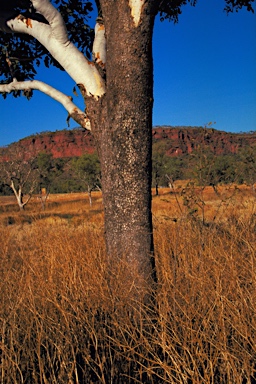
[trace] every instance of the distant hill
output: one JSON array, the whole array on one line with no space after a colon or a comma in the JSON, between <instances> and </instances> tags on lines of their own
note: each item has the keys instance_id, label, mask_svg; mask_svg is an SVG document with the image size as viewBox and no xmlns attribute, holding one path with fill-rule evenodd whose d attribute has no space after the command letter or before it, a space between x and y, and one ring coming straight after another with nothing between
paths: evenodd
<instances>
[{"instance_id":1,"label":"distant hill","mask_svg":"<svg viewBox=\"0 0 256 384\"><path fill-rule=\"evenodd\" d=\"M214 154L219 155L237 153L239 149L248 146L256 146L256 131L248 133L229 133L210 128L196 127L187 127L179 126L175 127L167 126L155 126L152 131L153 143L163 142L166 150L166 154L173 157L189 154L202 145L209 148ZM23 139L18 142L21 147L27 152L28 156L34 156L40 152L51 153L54 158L61 158L79 156L85 153L92 153L96 150L93 138L90 132L77 128L72 130L65 130L53 132L46 132L30 136Z\"/></svg>"},{"instance_id":2,"label":"distant hill","mask_svg":"<svg viewBox=\"0 0 256 384\"><path fill-rule=\"evenodd\" d=\"M215 155L235 154L242 148L248 146L256 146L256 131L248 133L229 133L211 128L195 127L174 127L164 126L158 127L159 126L153 128L153 143L162 140L166 142L167 154L168 155L173 157L192 153L195 150L200 146L208 147Z\"/></svg>"}]
</instances>

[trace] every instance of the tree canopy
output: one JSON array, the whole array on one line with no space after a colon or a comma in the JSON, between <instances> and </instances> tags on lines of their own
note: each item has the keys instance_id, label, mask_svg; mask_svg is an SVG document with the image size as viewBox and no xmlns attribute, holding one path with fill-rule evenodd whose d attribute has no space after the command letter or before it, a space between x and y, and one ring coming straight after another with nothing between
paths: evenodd
<instances>
[{"instance_id":1,"label":"tree canopy","mask_svg":"<svg viewBox=\"0 0 256 384\"><path fill-rule=\"evenodd\" d=\"M16 34L8 27L7 22L12 19L17 18L23 18L27 20L35 20L41 23L49 24L44 16L34 9L32 2L29 0L10 0L6 1L1 1L0 14L0 84L7 84L13 81L14 78L20 81L35 79L37 72L37 68L42 64L49 68L52 65L57 67L61 70L63 70L61 65L38 40L27 34ZM53 0L52 2L61 14L65 23L68 33L68 37L89 60L91 58L94 35L94 29L89 25L90 15L94 7L94 2L87 0ZM168 20L177 22L184 6L188 4L195 6L198 0L174 0L176 1L164 0L160 1L156 0L155 3L154 13L159 13L161 20ZM224 10L227 12L235 12L244 7L249 11L254 12L253 6L254 0L225 0L225 6ZM22 94L29 99L32 95L33 91L14 90L12 93L14 97L20 96ZM98 0L96 4L100 10L100 1ZM4 98L8 93L2 92Z\"/></svg>"}]
</instances>

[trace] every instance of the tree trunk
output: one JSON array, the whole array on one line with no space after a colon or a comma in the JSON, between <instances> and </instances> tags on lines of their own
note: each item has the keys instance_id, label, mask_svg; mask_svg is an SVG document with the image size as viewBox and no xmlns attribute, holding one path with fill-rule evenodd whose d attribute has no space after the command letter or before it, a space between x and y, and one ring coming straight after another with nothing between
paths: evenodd
<instances>
[{"instance_id":1,"label":"tree trunk","mask_svg":"<svg viewBox=\"0 0 256 384\"><path fill-rule=\"evenodd\" d=\"M160 195L159 194L158 185L158 183L155 184L155 188L156 196Z\"/></svg>"},{"instance_id":2,"label":"tree trunk","mask_svg":"<svg viewBox=\"0 0 256 384\"><path fill-rule=\"evenodd\" d=\"M105 227L107 251L111 259L124 257L128 268L126 276L130 283L138 289L144 289L155 280L155 270L153 254L153 244L151 202L151 168L152 134L153 74L152 61L152 31L154 19L147 10L149 1L144 7L142 20L139 25L135 26L127 0L122 0L115 2L102 0L103 15L106 31L107 55L106 81L107 85L106 93L98 102L90 98L86 100L87 112L92 124L92 132L95 138L101 164L102 186L105 214Z\"/></svg>"},{"instance_id":3,"label":"tree trunk","mask_svg":"<svg viewBox=\"0 0 256 384\"><path fill-rule=\"evenodd\" d=\"M24 211L25 207L25 204L23 202L23 194L21 188L22 187L18 187L18 190L16 190L15 186L13 181L12 180L10 186L14 193L19 207L20 211Z\"/></svg>"},{"instance_id":4,"label":"tree trunk","mask_svg":"<svg viewBox=\"0 0 256 384\"><path fill-rule=\"evenodd\" d=\"M88 184L88 192L89 204L91 208L92 206L92 195L91 194L92 190Z\"/></svg>"},{"instance_id":5,"label":"tree trunk","mask_svg":"<svg viewBox=\"0 0 256 384\"><path fill-rule=\"evenodd\" d=\"M24 211L25 210L25 206L22 202L18 202L18 203L20 210L20 211Z\"/></svg>"}]
</instances>

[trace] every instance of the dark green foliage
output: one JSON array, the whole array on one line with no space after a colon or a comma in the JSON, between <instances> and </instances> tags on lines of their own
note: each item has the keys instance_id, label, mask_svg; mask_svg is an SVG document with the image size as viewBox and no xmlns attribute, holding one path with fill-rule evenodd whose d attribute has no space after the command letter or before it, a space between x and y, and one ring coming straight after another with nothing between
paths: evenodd
<instances>
[{"instance_id":1,"label":"dark green foliage","mask_svg":"<svg viewBox=\"0 0 256 384\"><path fill-rule=\"evenodd\" d=\"M226 4L225 11L227 12L231 12L235 11L237 12L244 7L249 11L254 13L253 4L254 4L254 0L226 0Z\"/></svg>"},{"instance_id":2,"label":"dark green foliage","mask_svg":"<svg viewBox=\"0 0 256 384\"><path fill-rule=\"evenodd\" d=\"M235 155L225 155L223 156L214 158L213 161L212 169L210 173L210 182L212 182L208 185L215 185L219 183L225 184L235 182L240 183L243 181L239 178L239 174L236 172L236 168L237 160Z\"/></svg>"},{"instance_id":3,"label":"dark green foliage","mask_svg":"<svg viewBox=\"0 0 256 384\"><path fill-rule=\"evenodd\" d=\"M70 164L69 166L70 159L66 158L60 158L54 159L50 158L50 164L48 164L48 172L46 167L46 175L45 173L46 178L42 180L44 182L40 185L45 188L48 186L50 193L67 193L77 191L79 190L76 184L73 180L74 180L74 175L70 169ZM46 163L45 164L47 168L47 163L46 157Z\"/></svg>"},{"instance_id":4,"label":"dark green foliage","mask_svg":"<svg viewBox=\"0 0 256 384\"><path fill-rule=\"evenodd\" d=\"M92 191L94 189L100 186L100 163L96 152L92 154L85 154L78 158L73 159L71 163L71 168L74 172L75 178L80 185L82 190Z\"/></svg>"},{"instance_id":5,"label":"dark green foliage","mask_svg":"<svg viewBox=\"0 0 256 384\"><path fill-rule=\"evenodd\" d=\"M220 184L238 183L237 184L245 183L252 186L256 181L256 152L254 147L245 147L236 154L215 155L210 149L204 146L198 147L198 149L191 154L177 157L170 157L165 154L165 144L161 143L153 144L153 162L152 187L156 187L161 186L166 187L172 182L176 180L188 179L193 180L200 186L216 186Z\"/></svg>"},{"instance_id":6,"label":"dark green foliage","mask_svg":"<svg viewBox=\"0 0 256 384\"><path fill-rule=\"evenodd\" d=\"M13 193L10 187L7 185L3 183L0 183L0 195L3 196L9 196L13 194Z\"/></svg>"},{"instance_id":7,"label":"dark green foliage","mask_svg":"<svg viewBox=\"0 0 256 384\"><path fill-rule=\"evenodd\" d=\"M162 21L166 19L173 21L176 23L177 22L179 17L182 12L182 6L183 6L189 3L193 6L196 5L197 0L177 0L173 1L167 0L163 0L159 2L159 9L160 17Z\"/></svg>"},{"instance_id":8,"label":"dark green foliage","mask_svg":"<svg viewBox=\"0 0 256 384\"><path fill-rule=\"evenodd\" d=\"M182 7L188 4L194 6L197 4L197 0L176 0L172 1L168 0L159 1L159 8L158 8L160 15L161 20L167 19L172 21L177 22L182 12ZM225 0L226 5L224 9L227 13L232 12L237 12L244 7L250 12L254 12L253 5L255 0Z\"/></svg>"},{"instance_id":9,"label":"dark green foliage","mask_svg":"<svg viewBox=\"0 0 256 384\"><path fill-rule=\"evenodd\" d=\"M156 194L158 194L158 187L161 186L166 186L167 181L166 177L167 169L168 158L166 154L167 147L168 143L160 141L153 144L152 161L152 185L156 190Z\"/></svg>"},{"instance_id":10,"label":"dark green foliage","mask_svg":"<svg viewBox=\"0 0 256 384\"><path fill-rule=\"evenodd\" d=\"M100 170L99 161L96 153L92 154L85 154L77 158L60 158L54 159L51 154L40 153L37 158L37 165L39 172L39 191L44 188L51 193L59 193L82 192L95 189L96 188L100 188Z\"/></svg>"},{"instance_id":11,"label":"dark green foliage","mask_svg":"<svg viewBox=\"0 0 256 384\"><path fill-rule=\"evenodd\" d=\"M51 154L41 153L39 153L37 157L37 165L39 172L39 188L45 188L48 190L54 177L54 166L52 156Z\"/></svg>"},{"instance_id":12,"label":"dark green foliage","mask_svg":"<svg viewBox=\"0 0 256 384\"><path fill-rule=\"evenodd\" d=\"M233 183L253 185L256 181L256 155L254 147L243 148L238 154L222 155L214 155L210 150L196 151L189 155L185 155L177 157L168 157L165 152L167 148L165 143L161 142L153 144L152 187L157 189L159 187L166 187L176 180L190 179L195 181L198 185L203 186ZM37 156L36 165L38 169L39 181L38 191L44 188L51 193L59 193L82 192L95 189L100 188L100 170L98 158L96 154L85 154L78 158L60 158L54 159L51 154L41 153ZM0 186L0 195L12 195L10 188L2 183Z\"/></svg>"},{"instance_id":13,"label":"dark green foliage","mask_svg":"<svg viewBox=\"0 0 256 384\"><path fill-rule=\"evenodd\" d=\"M190 157L189 163L191 172L190 177L196 181L198 185L205 186L209 185L214 186L221 184L235 183L240 184L245 183L249 185L254 185L256 178L255 176L256 172L255 149L256 148L250 147L244 149L237 154L223 155L216 156L209 152L199 153L194 153Z\"/></svg>"},{"instance_id":14,"label":"dark green foliage","mask_svg":"<svg viewBox=\"0 0 256 384\"><path fill-rule=\"evenodd\" d=\"M253 185L256 181L256 152L255 148L249 147L240 150L237 157L238 157L236 167L236 171L239 176L240 176L240 181L245 182L249 185Z\"/></svg>"}]
</instances>

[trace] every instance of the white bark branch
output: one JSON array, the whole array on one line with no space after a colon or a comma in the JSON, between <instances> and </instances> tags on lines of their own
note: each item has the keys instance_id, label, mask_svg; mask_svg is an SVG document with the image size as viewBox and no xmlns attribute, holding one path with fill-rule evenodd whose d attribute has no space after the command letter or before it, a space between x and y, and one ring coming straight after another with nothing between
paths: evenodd
<instances>
[{"instance_id":1,"label":"white bark branch","mask_svg":"<svg viewBox=\"0 0 256 384\"><path fill-rule=\"evenodd\" d=\"M69 41L66 26L61 15L53 5L47 0L33 0L30 2L34 5L33 6L37 11L38 12L45 17L45 18L49 23L51 27L52 32L54 36L59 42L63 44L67 44Z\"/></svg>"},{"instance_id":2,"label":"white bark branch","mask_svg":"<svg viewBox=\"0 0 256 384\"><path fill-rule=\"evenodd\" d=\"M0 84L0 93L9 93L15 91L22 90L20 91L38 90L44 93L52 98L62 104L64 108L68 111L69 116L70 116L79 124L85 129L90 130L90 122L85 113L81 110L72 102L71 98L56 89L45 83L40 81L34 80L29 81L24 81L22 82L14 81L8 84Z\"/></svg>"},{"instance_id":3,"label":"white bark branch","mask_svg":"<svg viewBox=\"0 0 256 384\"><path fill-rule=\"evenodd\" d=\"M32 36L42 44L59 63L76 83L77 84L83 84L86 91L86 95L95 97L97 99L105 94L105 83L97 69L94 63L90 62L76 47L70 40L68 40L66 29L62 18L58 11L54 8L48 0L32 0L33 4L36 10L38 9L43 16L49 21L49 25L42 23L32 19L26 18L20 15L14 19L7 21L8 27L14 32L23 33Z\"/></svg>"},{"instance_id":4,"label":"white bark branch","mask_svg":"<svg viewBox=\"0 0 256 384\"><path fill-rule=\"evenodd\" d=\"M103 68L105 68L106 60L106 43L105 32L105 28L103 24L97 22L95 28L95 37L93 45L93 56L96 63L98 64Z\"/></svg>"}]
</instances>

